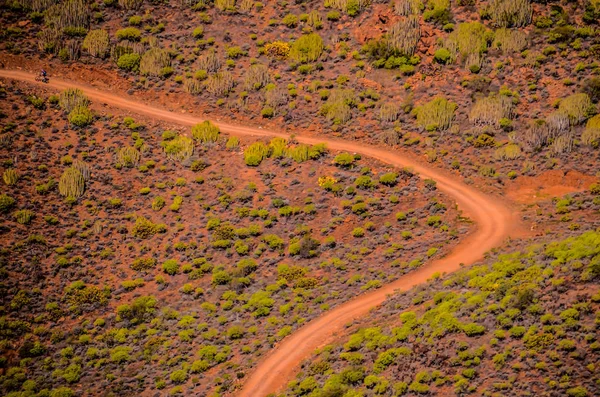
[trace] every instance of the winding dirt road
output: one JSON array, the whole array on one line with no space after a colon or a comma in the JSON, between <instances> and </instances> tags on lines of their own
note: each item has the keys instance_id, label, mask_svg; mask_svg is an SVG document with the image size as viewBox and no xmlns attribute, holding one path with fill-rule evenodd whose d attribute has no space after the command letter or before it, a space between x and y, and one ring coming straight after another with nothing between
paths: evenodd
<instances>
[{"instance_id":1,"label":"winding dirt road","mask_svg":"<svg viewBox=\"0 0 600 397\"><path fill-rule=\"evenodd\" d=\"M436 180L438 188L454 199L463 213L475 222L476 230L459 243L451 253L445 257L428 263L420 268L377 290L361 295L337 307L308 323L288 337L260 361L238 395L245 397L262 397L281 390L292 378L302 360L310 356L315 349L333 341L345 325L362 316L384 301L388 295L398 290L406 290L429 279L435 273L448 273L458 270L461 264L471 264L481 259L486 251L501 244L508 236L510 232L518 229L518 218L499 198L485 195L477 190L458 181L457 177L425 166L396 152L354 142L296 135L296 140L307 144L326 143L330 149L357 153L374 158L394 166L409 166L423 178L430 178ZM82 89L90 99L139 114L182 125L194 125L204 120L193 116L172 112L127 99L124 94L105 92L76 82L51 79L47 87L61 90L72 87ZM284 133L222 123L217 123L222 131L235 135L290 137ZM0 70L0 77L37 84L33 75L27 72L12 70Z\"/></svg>"}]
</instances>

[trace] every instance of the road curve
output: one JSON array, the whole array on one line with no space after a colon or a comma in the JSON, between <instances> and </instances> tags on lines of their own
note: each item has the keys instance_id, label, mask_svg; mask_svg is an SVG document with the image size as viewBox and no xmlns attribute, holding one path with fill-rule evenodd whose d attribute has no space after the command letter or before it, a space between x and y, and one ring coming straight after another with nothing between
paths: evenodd
<instances>
[{"instance_id":1,"label":"road curve","mask_svg":"<svg viewBox=\"0 0 600 397\"><path fill-rule=\"evenodd\" d=\"M501 244L509 235L510 230L516 230L519 221L512 211L498 198L486 195L475 189L458 181L458 177L430 168L396 152L355 142L295 135L297 142L309 144L326 143L330 149L357 153L374 158L394 166L409 166L423 178L435 179L439 189L454 199L458 206L476 225L476 229L455 247L453 251L443 258L428 263L377 290L360 295L338 306L306 324L284 340L260 361L254 371L246 381L238 397L260 397L282 390L292 378L302 360L310 356L315 349L333 341L337 333L354 320L367 314L369 310L383 302L387 296L398 290L406 290L429 279L435 273L449 273L458 270L461 264L471 264L481 259L486 251ZM116 93L108 93L76 82L53 79L45 86L56 89L77 88L83 90L90 99L154 118L183 125L194 125L204 120L190 115L176 113L127 99ZM217 123L222 131L237 135L290 137L284 133L222 123ZM0 77L37 84L33 74L15 70L0 70Z\"/></svg>"}]
</instances>

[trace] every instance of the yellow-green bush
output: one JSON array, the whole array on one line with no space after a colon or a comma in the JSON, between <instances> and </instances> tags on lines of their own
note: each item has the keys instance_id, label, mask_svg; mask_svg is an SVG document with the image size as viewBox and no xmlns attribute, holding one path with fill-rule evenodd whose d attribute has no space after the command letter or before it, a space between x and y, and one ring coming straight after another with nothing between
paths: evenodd
<instances>
[{"instance_id":1,"label":"yellow-green bush","mask_svg":"<svg viewBox=\"0 0 600 397\"><path fill-rule=\"evenodd\" d=\"M70 88L61 92L59 96L59 105L65 112L69 113L76 108L81 107L87 107L90 103L88 99L83 92L79 89L74 88Z\"/></svg>"},{"instance_id":2,"label":"yellow-green bush","mask_svg":"<svg viewBox=\"0 0 600 397\"><path fill-rule=\"evenodd\" d=\"M322 38L316 33L312 33L302 36L292 43L289 54L290 58L298 62L303 63L313 62L319 59L324 47Z\"/></svg>"},{"instance_id":3,"label":"yellow-green bush","mask_svg":"<svg viewBox=\"0 0 600 397\"><path fill-rule=\"evenodd\" d=\"M149 238L159 233L163 233L167 231L166 225L162 224L156 224L147 219L143 217L138 217L131 231L132 235L138 238L143 239Z\"/></svg>"},{"instance_id":4,"label":"yellow-green bush","mask_svg":"<svg viewBox=\"0 0 600 397\"><path fill-rule=\"evenodd\" d=\"M5 194L0 194L0 213L4 213L7 212L14 207L16 203L15 199Z\"/></svg>"},{"instance_id":5,"label":"yellow-green bush","mask_svg":"<svg viewBox=\"0 0 600 397\"><path fill-rule=\"evenodd\" d=\"M215 8L222 12L235 12L236 10L236 0L215 0L214 2Z\"/></svg>"},{"instance_id":6,"label":"yellow-green bush","mask_svg":"<svg viewBox=\"0 0 600 397\"><path fill-rule=\"evenodd\" d=\"M170 66L170 56L169 52L163 49L154 47L150 49L143 54L140 61L139 70L142 75L146 75L159 76L164 68Z\"/></svg>"},{"instance_id":7,"label":"yellow-green bush","mask_svg":"<svg viewBox=\"0 0 600 397\"><path fill-rule=\"evenodd\" d=\"M116 35L116 37L120 40L139 41L141 37L141 33L139 29L132 27L129 27L117 30Z\"/></svg>"},{"instance_id":8,"label":"yellow-green bush","mask_svg":"<svg viewBox=\"0 0 600 397\"><path fill-rule=\"evenodd\" d=\"M284 138L276 137L271 140L269 145L270 147L270 157L278 159L278 158L282 158L286 156L287 154L287 147L288 143Z\"/></svg>"},{"instance_id":9,"label":"yellow-green bush","mask_svg":"<svg viewBox=\"0 0 600 397\"><path fill-rule=\"evenodd\" d=\"M264 48L264 51L267 56L284 59L287 58L291 51L291 47L289 43L280 41L276 41L271 43L267 43Z\"/></svg>"},{"instance_id":10,"label":"yellow-green bush","mask_svg":"<svg viewBox=\"0 0 600 397\"><path fill-rule=\"evenodd\" d=\"M84 177L80 171L74 167L70 167L65 170L60 178L58 188L61 195L66 198L76 199L82 196L84 192L85 188L85 181Z\"/></svg>"},{"instance_id":11,"label":"yellow-green bush","mask_svg":"<svg viewBox=\"0 0 600 397\"><path fill-rule=\"evenodd\" d=\"M81 128L86 126L92 123L93 119L93 114L90 109L86 106L78 106L72 110L68 115L68 119L70 123L76 126Z\"/></svg>"},{"instance_id":12,"label":"yellow-green bush","mask_svg":"<svg viewBox=\"0 0 600 397\"><path fill-rule=\"evenodd\" d=\"M271 148L263 142L259 141L252 144L244 150L244 159L246 164L250 166L258 166L265 158L269 157L271 152Z\"/></svg>"},{"instance_id":13,"label":"yellow-green bush","mask_svg":"<svg viewBox=\"0 0 600 397\"><path fill-rule=\"evenodd\" d=\"M91 55L95 57L103 58L107 53L109 46L109 35L104 29L98 29L89 31L85 38L83 42L83 48Z\"/></svg>"},{"instance_id":14,"label":"yellow-green bush","mask_svg":"<svg viewBox=\"0 0 600 397\"><path fill-rule=\"evenodd\" d=\"M521 155L521 149L517 144L511 143L497 149L494 154L496 159L503 160L513 160L519 158Z\"/></svg>"},{"instance_id":15,"label":"yellow-green bush","mask_svg":"<svg viewBox=\"0 0 600 397\"><path fill-rule=\"evenodd\" d=\"M201 143L216 142L219 138L220 131L219 127L213 124L207 120L192 127L192 135L195 140L201 142Z\"/></svg>"},{"instance_id":16,"label":"yellow-green bush","mask_svg":"<svg viewBox=\"0 0 600 397\"><path fill-rule=\"evenodd\" d=\"M414 109L412 114L416 115L418 125L428 131L439 130L445 130L451 125L457 105L442 97L438 97Z\"/></svg>"},{"instance_id":17,"label":"yellow-green bush","mask_svg":"<svg viewBox=\"0 0 600 397\"><path fill-rule=\"evenodd\" d=\"M428 22L433 22L439 25L444 25L450 22L451 18L450 7L450 0L428 0L426 3L425 10L423 14L423 19Z\"/></svg>"}]
</instances>

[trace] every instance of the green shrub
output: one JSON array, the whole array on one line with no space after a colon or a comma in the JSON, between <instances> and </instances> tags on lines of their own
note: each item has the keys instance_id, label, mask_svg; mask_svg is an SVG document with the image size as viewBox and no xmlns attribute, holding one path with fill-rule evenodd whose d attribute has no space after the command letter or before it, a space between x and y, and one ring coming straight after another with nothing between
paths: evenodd
<instances>
[{"instance_id":1,"label":"green shrub","mask_svg":"<svg viewBox=\"0 0 600 397\"><path fill-rule=\"evenodd\" d=\"M69 122L75 126L82 128L91 124L93 120L93 114L91 110L86 106L78 106L71 111L68 116Z\"/></svg>"},{"instance_id":2,"label":"green shrub","mask_svg":"<svg viewBox=\"0 0 600 397\"><path fill-rule=\"evenodd\" d=\"M258 141L249 146L244 152L244 158L246 165L251 166L258 166L265 158L269 157L272 149L263 142Z\"/></svg>"},{"instance_id":3,"label":"green shrub","mask_svg":"<svg viewBox=\"0 0 600 397\"><path fill-rule=\"evenodd\" d=\"M1 194L0 197L0 213L5 213L7 212L15 206L16 202L13 198L5 194Z\"/></svg>"},{"instance_id":4,"label":"green shrub","mask_svg":"<svg viewBox=\"0 0 600 397\"><path fill-rule=\"evenodd\" d=\"M175 260L166 260L162 265L162 269L165 273L170 275L174 275L178 273L180 268L179 263Z\"/></svg>"},{"instance_id":5,"label":"green shrub","mask_svg":"<svg viewBox=\"0 0 600 397\"><path fill-rule=\"evenodd\" d=\"M394 172L390 172L383 175L379 177L379 183L380 183L387 186L395 186L397 183L398 174Z\"/></svg>"},{"instance_id":6,"label":"green shrub","mask_svg":"<svg viewBox=\"0 0 600 397\"><path fill-rule=\"evenodd\" d=\"M208 120L203 122L192 127L192 135L195 140L202 143L217 142L219 137L220 131L219 127L213 124Z\"/></svg>"},{"instance_id":7,"label":"green shrub","mask_svg":"<svg viewBox=\"0 0 600 397\"><path fill-rule=\"evenodd\" d=\"M132 235L138 238L143 239L149 238L156 234L166 232L166 225L162 224L156 224L143 217L138 217L131 231Z\"/></svg>"},{"instance_id":8,"label":"green shrub","mask_svg":"<svg viewBox=\"0 0 600 397\"><path fill-rule=\"evenodd\" d=\"M119 57L117 61L117 66L121 69L128 71L137 72L139 68L141 57L138 53L130 53L128 54L124 54Z\"/></svg>"},{"instance_id":9,"label":"green shrub","mask_svg":"<svg viewBox=\"0 0 600 397\"><path fill-rule=\"evenodd\" d=\"M116 31L116 37L120 40L122 40L139 41L141 37L141 33L139 29L132 27L128 27Z\"/></svg>"},{"instance_id":10,"label":"green shrub","mask_svg":"<svg viewBox=\"0 0 600 397\"><path fill-rule=\"evenodd\" d=\"M463 326L463 330L467 336L476 336L481 335L485 333L485 328L484 326L473 323L468 323L470 324L466 324Z\"/></svg>"},{"instance_id":11,"label":"green shrub","mask_svg":"<svg viewBox=\"0 0 600 397\"><path fill-rule=\"evenodd\" d=\"M336 155L333 161L335 165L341 166L344 167L348 167L354 164L355 160L355 156L349 153L341 153L337 155Z\"/></svg>"},{"instance_id":12,"label":"green shrub","mask_svg":"<svg viewBox=\"0 0 600 397\"><path fill-rule=\"evenodd\" d=\"M289 53L290 57L297 62L304 63L313 62L319 59L324 47L322 38L316 33L307 34L302 36L292 43Z\"/></svg>"},{"instance_id":13,"label":"green shrub","mask_svg":"<svg viewBox=\"0 0 600 397\"><path fill-rule=\"evenodd\" d=\"M426 4L425 11L423 14L423 20L428 21L434 22L439 25L443 26L449 23L451 17L450 8L450 0L428 0Z\"/></svg>"},{"instance_id":14,"label":"green shrub","mask_svg":"<svg viewBox=\"0 0 600 397\"><path fill-rule=\"evenodd\" d=\"M197 27L193 30L192 35L194 38L199 39L204 35L204 29L202 26L198 26L200 27Z\"/></svg>"}]
</instances>

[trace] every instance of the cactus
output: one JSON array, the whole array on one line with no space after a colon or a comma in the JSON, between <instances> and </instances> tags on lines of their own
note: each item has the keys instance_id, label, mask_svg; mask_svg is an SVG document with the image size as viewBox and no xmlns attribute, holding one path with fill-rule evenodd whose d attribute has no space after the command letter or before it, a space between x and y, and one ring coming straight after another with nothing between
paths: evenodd
<instances>
[{"instance_id":1,"label":"cactus","mask_svg":"<svg viewBox=\"0 0 600 397\"><path fill-rule=\"evenodd\" d=\"M222 12L235 12L236 10L235 6L236 4L236 0L215 0L214 4L217 9Z\"/></svg>"},{"instance_id":2,"label":"cactus","mask_svg":"<svg viewBox=\"0 0 600 397\"><path fill-rule=\"evenodd\" d=\"M141 158L140 152L136 149L130 146L126 146L117 150L116 155L115 153L116 165L119 167L124 167L131 168L138 165Z\"/></svg>"},{"instance_id":3,"label":"cactus","mask_svg":"<svg viewBox=\"0 0 600 397\"><path fill-rule=\"evenodd\" d=\"M91 55L95 57L103 58L107 53L109 46L109 35L104 29L98 29L89 31L85 38L83 42L83 48Z\"/></svg>"},{"instance_id":4,"label":"cactus","mask_svg":"<svg viewBox=\"0 0 600 397\"><path fill-rule=\"evenodd\" d=\"M202 91L202 83L195 79L193 79L188 78L184 80L183 85L185 92L195 95L200 94Z\"/></svg>"},{"instance_id":5,"label":"cactus","mask_svg":"<svg viewBox=\"0 0 600 397\"><path fill-rule=\"evenodd\" d=\"M84 177L80 171L74 167L70 167L65 170L62 175L59 181L59 192L63 197L67 198L76 199L82 196L84 192L85 188L85 181Z\"/></svg>"},{"instance_id":6,"label":"cactus","mask_svg":"<svg viewBox=\"0 0 600 397\"><path fill-rule=\"evenodd\" d=\"M419 20L419 16L411 16L402 20L401 20L392 26L388 33L387 38L388 38L387 42L390 49L403 55L412 56L416 49L421 36Z\"/></svg>"},{"instance_id":7,"label":"cactus","mask_svg":"<svg viewBox=\"0 0 600 397\"><path fill-rule=\"evenodd\" d=\"M169 159L173 160L177 160L181 162L187 160L192 156L194 149L194 143L192 139L182 135L179 135L173 139L162 143L165 153Z\"/></svg>"},{"instance_id":8,"label":"cactus","mask_svg":"<svg viewBox=\"0 0 600 397\"><path fill-rule=\"evenodd\" d=\"M164 68L170 66L170 57L169 52L163 49L157 48L152 48L144 53L140 61L139 70L142 75L149 75L158 76Z\"/></svg>"},{"instance_id":9,"label":"cactus","mask_svg":"<svg viewBox=\"0 0 600 397\"><path fill-rule=\"evenodd\" d=\"M34 217L35 217L35 213L32 211L25 209L23 210L19 210L14 213L14 217L16 221L20 224L29 224Z\"/></svg>"},{"instance_id":10,"label":"cactus","mask_svg":"<svg viewBox=\"0 0 600 397\"><path fill-rule=\"evenodd\" d=\"M143 0L118 0L118 3L120 7L126 10L131 10L140 8L143 3Z\"/></svg>"},{"instance_id":11,"label":"cactus","mask_svg":"<svg viewBox=\"0 0 600 397\"><path fill-rule=\"evenodd\" d=\"M59 106L67 113L69 113L78 107L84 106L88 106L90 102L83 92L79 89L74 88L70 88L60 93L59 100Z\"/></svg>"},{"instance_id":12,"label":"cactus","mask_svg":"<svg viewBox=\"0 0 600 397\"><path fill-rule=\"evenodd\" d=\"M471 110L469 117L470 121L476 124L483 125L491 125L499 128L501 118L505 118L509 119L512 118L514 105L513 104L511 98L501 95L490 95L489 97L477 100Z\"/></svg>"},{"instance_id":13,"label":"cactus","mask_svg":"<svg viewBox=\"0 0 600 397\"><path fill-rule=\"evenodd\" d=\"M423 8L423 3L419 0L396 0L394 3L394 10L397 15L404 16L418 15Z\"/></svg>"},{"instance_id":14,"label":"cactus","mask_svg":"<svg viewBox=\"0 0 600 397\"><path fill-rule=\"evenodd\" d=\"M217 96L221 96L226 94L233 89L235 82L234 78L230 72L218 72L220 73L215 73L209 76L205 83L207 91L212 94Z\"/></svg>"},{"instance_id":15,"label":"cactus","mask_svg":"<svg viewBox=\"0 0 600 397\"><path fill-rule=\"evenodd\" d=\"M210 49L207 53L201 56L198 61L198 66L200 70L204 70L208 72L216 72L220 69L221 65L221 61L215 52L214 49Z\"/></svg>"},{"instance_id":16,"label":"cactus","mask_svg":"<svg viewBox=\"0 0 600 397\"><path fill-rule=\"evenodd\" d=\"M86 182L90 180L91 174L91 170L89 164L83 161L80 160L76 160L72 163L71 167L76 169L81 173L83 177Z\"/></svg>"},{"instance_id":17,"label":"cactus","mask_svg":"<svg viewBox=\"0 0 600 397\"><path fill-rule=\"evenodd\" d=\"M3 179L6 184L6 185L10 186L14 185L18 182L19 178L19 174L18 173L15 169L12 168L6 169L3 174Z\"/></svg>"},{"instance_id":18,"label":"cactus","mask_svg":"<svg viewBox=\"0 0 600 397\"><path fill-rule=\"evenodd\" d=\"M252 90L250 89L258 90L270 82L270 77L268 69L266 66L258 64L254 65L251 65L247 70L245 74L244 81L244 88L247 90Z\"/></svg>"},{"instance_id":19,"label":"cactus","mask_svg":"<svg viewBox=\"0 0 600 397\"><path fill-rule=\"evenodd\" d=\"M87 28L90 23L90 18L91 12L85 0L68 0L54 5L48 8L45 13L45 25L50 28L55 28L61 31L66 28Z\"/></svg>"},{"instance_id":20,"label":"cactus","mask_svg":"<svg viewBox=\"0 0 600 397\"><path fill-rule=\"evenodd\" d=\"M584 131L581 137L582 143L596 147L600 146L600 115L596 115L588 120Z\"/></svg>"},{"instance_id":21,"label":"cactus","mask_svg":"<svg viewBox=\"0 0 600 397\"><path fill-rule=\"evenodd\" d=\"M384 122L393 122L397 120L400 112L399 105L392 103L386 103L381 106L379 114L379 119Z\"/></svg>"},{"instance_id":22,"label":"cactus","mask_svg":"<svg viewBox=\"0 0 600 397\"><path fill-rule=\"evenodd\" d=\"M417 124L428 131L439 130L445 130L451 125L457 105L441 97L438 97L423 105L414 109L413 112L417 117Z\"/></svg>"},{"instance_id":23,"label":"cactus","mask_svg":"<svg viewBox=\"0 0 600 397\"><path fill-rule=\"evenodd\" d=\"M530 0L492 0L487 8L487 11L493 22L496 26L503 27L520 27L528 25L531 22L533 9Z\"/></svg>"},{"instance_id":24,"label":"cactus","mask_svg":"<svg viewBox=\"0 0 600 397\"><path fill-rule=\"evenodd\" d=\"M559 106L559 111L563 112L568 115L571 125L577 125L581 123L594 113L595 109L588 95L584 93L577 93L569 96L561 100Z\"/></svg>"},{"instance_id":25,"label":"cactus","mask_svg":"<svg viewBox=\"0 0 600 397\"><path fill-rule=\"evenodd\" d=\"M522 51L527 45L526 34L518 30L513 30L505 28L500 28L495 33L494 40L495 46L503 51L503 53L508 54Z\"/></svg>"}]
</instances>

